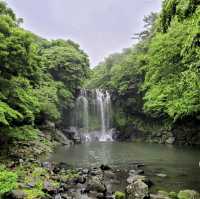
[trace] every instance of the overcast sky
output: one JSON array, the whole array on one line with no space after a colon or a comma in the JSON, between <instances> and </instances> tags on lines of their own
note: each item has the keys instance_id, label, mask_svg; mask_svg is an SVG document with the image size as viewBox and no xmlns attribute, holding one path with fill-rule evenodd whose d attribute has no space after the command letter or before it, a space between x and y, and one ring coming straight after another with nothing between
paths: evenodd
<instances>
[{"instance_id":1,"label":"overcast sky","mask_svg":"<svg viewBox=\"0 0 200 199\"><path fill-rule=\"evenodd\" d=\"M161 0L6 0L9 6L14 9L18 17L22 17L24 20L24 27L29 30L43 37L50 39L62 38L65 39L71 39L80 44L81 48L85 50L90 57L91 62L93 66L102 60L111 53L119 51L123 48L126 48L132 45L134 41L131 38L134 33L140 32L143 28L143 17L153 11L154 12L160 11L161 5Z\"/></svg>"}]
</instances>

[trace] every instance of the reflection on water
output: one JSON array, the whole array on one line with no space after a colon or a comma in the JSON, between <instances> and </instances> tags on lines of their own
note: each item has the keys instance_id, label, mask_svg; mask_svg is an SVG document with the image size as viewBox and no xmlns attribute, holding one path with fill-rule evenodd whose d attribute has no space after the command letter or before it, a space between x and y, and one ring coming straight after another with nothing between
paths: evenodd
<instances>
[{"instance_id":1,"label":"reflection on water","mask_svg":"<svg viewBox=\"0 0 200 199\"><path fill-rule=\"evenodd\" d=\"M170 190L191 189L195 189L200 191L200 169L199 165L200 157L200 150L192 148L178 147L159 145L154 144L134 143L118 143L87 143L83 145L77 145L69 148L59 147L56 149L54 154L52 155L51 160L58 162L65 162L72 165L76 167L85 167L98 166L102 164L107 164L121 168L130 169L132 164L137 161L145 164L144 171L145 169L145 174L149 176L155 183L158 190L160 188ZM156 177L155 173L162 173L167 174L167 177L165 178Z\"/></svg>"}]
</instances>

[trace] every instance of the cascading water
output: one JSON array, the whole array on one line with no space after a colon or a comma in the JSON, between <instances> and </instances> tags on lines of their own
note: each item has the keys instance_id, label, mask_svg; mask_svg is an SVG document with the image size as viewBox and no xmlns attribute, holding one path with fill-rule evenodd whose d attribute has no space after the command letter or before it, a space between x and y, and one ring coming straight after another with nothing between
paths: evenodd
<instances>
[{"instance_id":1,"label":"cascading water","mask_svg":"<svg viewBox=\"0 0 200 199\"><path fill-rule=\"evenodd\" d=\"M84 133L88 133L89 124L89 120L88 105L87 93L85 89L84 89L82 90L81 91L80 95L77 99L76 104L76 110L74 111L78 112L80 111L83 113L81 114L75 114L76 116L76 126L77 126L81 125L82 129L82 130Z\"/></svg>"},{"instance_id":2,"label":"cascading water","mask_svg":"<svg viewBox=\"0 0 200 199\"><path fill-rule=\"evenodd\" d=\"M111 98L109 92L98 89L94 90L87 90L83 89L80 93L79 97L77 98L75 107L72 116L72 125L81 135L85 140L86 141L91 141L95 140L96 141L112 141L112 125L111 127L112 121L112 115Z\"/></svg>"}]
</instances>

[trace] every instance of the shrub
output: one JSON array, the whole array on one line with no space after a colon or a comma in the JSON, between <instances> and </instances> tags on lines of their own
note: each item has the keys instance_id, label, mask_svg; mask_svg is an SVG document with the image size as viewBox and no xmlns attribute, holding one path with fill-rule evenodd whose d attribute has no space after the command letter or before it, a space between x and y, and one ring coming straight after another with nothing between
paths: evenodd
<instances>
[{"instance_id":1,"label":"shrub","mask_svg":"<svg viewBox=\"0 0 200 199\"><path fill-rule=\"evenodd\" d=\"M0 196L5 193L11 191L11 190L16 188L17 186L17 174L14 172L8 171L6 170L4 165L1 165L0 168Z\"/></svg>"}]
</instances>

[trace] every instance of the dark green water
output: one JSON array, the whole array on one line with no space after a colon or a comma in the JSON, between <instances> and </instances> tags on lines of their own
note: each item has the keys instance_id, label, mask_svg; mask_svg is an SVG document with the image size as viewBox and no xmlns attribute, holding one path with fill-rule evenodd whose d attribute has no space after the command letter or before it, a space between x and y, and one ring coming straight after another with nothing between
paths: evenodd
<instances>
[{"instance_id":1,"label":"dark green water","mask_svg":"<svg viewBox=\"0 0 200 199\"><path fill-rule=\"evenodd\" d=\"M119 143L115 142L111 143L102 143L89 143L81 145L76 145L70 148L58 147L55 152L50 159L56 162L65 162L76 167L92 167L99 166L102 164L106 164L123 169L131 169L133 164L136 162L140 162L146 165L142 168L145 172L145 175L149 176L150 178L156 185L152 188L155 190L163 189L169 191L177 191L181 189L194 189L200 192L200 168L199 164L200 158L200 149L191 148L183 147L178 147L161 145L140 143ZM162 173L167 174L167 178L161 178L156 176L157 173Z\"/></svg>"}]
</instances>

